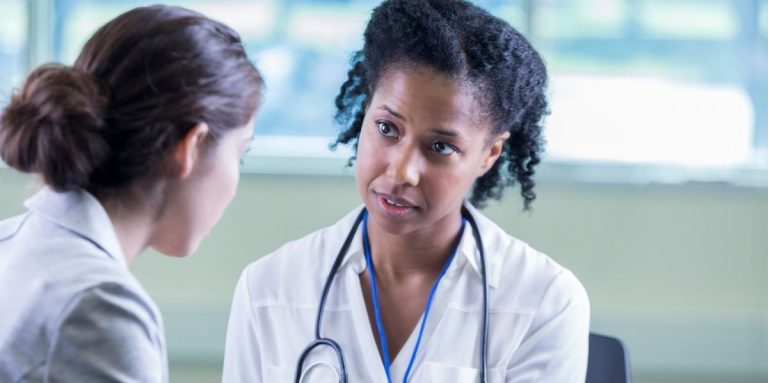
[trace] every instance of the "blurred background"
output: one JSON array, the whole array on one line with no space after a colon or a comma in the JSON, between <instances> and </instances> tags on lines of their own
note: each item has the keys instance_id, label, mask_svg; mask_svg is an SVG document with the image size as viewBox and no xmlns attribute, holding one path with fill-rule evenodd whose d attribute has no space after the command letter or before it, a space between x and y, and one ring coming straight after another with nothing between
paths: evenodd
<instances>
[{"instance_id":1,"label":"blurred background","mask_svg":"<svg viewBox=\"0 0 768 383\"><path fill-rule=\"evenodd\" d=\"M527 241L575 272L590 293L594 330L621 338L628 345L636 383L768 382L768 0L487 0L475 2L522 31L543 55L550 72L551 115L546 120L548 154L538 176L538 198L531 213L523 213L517 191L509 190L504 199L487 207L485 212L512 234ZM351 168L344 168L349 150L328 151L328 145L338 129L333 123L333 99L345 77L349 56L360 47L363 28L376 1L332 0L173 0L164 3L189 7L238 29L251 56L267 79L266 97L255 125L256 141L245 163L239 193L222 220L197 253L182 261L147 252L130 266L161 307L166 322L172 382L219 382L229 304L235 283L245 265L290 240L332 223L359 203ZM102 24L129 8L156 3L142 0L0 0L0 105L4 105L32 68L50 61L72 64L85 40ZM40 186L35 179L0 166L0 218L23 212L22 201Z\"/></svg>"}]
</instances>

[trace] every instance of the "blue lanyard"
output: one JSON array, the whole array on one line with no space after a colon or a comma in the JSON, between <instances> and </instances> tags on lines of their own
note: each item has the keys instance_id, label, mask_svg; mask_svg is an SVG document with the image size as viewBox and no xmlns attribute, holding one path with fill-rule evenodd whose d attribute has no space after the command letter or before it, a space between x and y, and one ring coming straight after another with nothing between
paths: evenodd
<instances>
[{"instance_id":1,"label":"blue lanyard","mask_svg":"<svg viewBox=\"0 0 768 383\"><path fill-rule=\"evenodd\" d=\"M389 356L386 334L381 317L381 311L378 297L374 266L372 261L369 241L367 231L367 213L365 213L362 223L363 227L363 237L364 251L368 272L372 287L373 303L377 330L380 340L382 357L388 382L391 383L390 367L391 363ZM403 383L406 383L418 351L434 294L443 276L446 272L457 251L460 240L465 226L466 221L463 217L458 237L450 256L438 276L431 290L427 301L423 318L420 325L417 340L410 358L409 363L403 378Z\"/></svg>"}]
</instances>

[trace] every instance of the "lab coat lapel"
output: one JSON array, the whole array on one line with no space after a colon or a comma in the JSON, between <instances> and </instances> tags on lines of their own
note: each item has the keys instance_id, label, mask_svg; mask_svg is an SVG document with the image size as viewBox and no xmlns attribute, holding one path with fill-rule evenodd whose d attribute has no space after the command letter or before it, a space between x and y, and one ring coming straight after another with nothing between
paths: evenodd
<instances>
[{"instance_id":1,"label":"lab coat lapel","mask_svg":"<svg viewBox=\"0 0 768 383\"><path fill-rule=\"evenodd\" d=\"M346 290L349 294L350 310L353 319L354 329L360 352L366 368L370 376L371 382L387 383L387 380L382 361L371 328L363 296L358 274L351 267L346 274Z\"/></svg>"},{"instance_id":2,"label":"lab coat lapel","mask_svg":"<svg viewBox=\"0 0 768 383\"><path fill-rule=\"evenodd\" d=\"M415 382L424 380L418 379L417 372L421 376L420 367L424 359L430 352L431 339L434 334L444 315L449 304L453 298L457 279L459 277L461 269L467 264L466 259L457 254L442 279L435 293L417 354L415 358L414 363L409 375L409 382ZM423 312L416 326L412 331L403 347L392 362L390 371L393 382L402 382L415 346L418 336L419 329L424 318ZM466 239L462 237L462 242Z\"/></svg>"},{"instance_id":3,"label":"lab coat lapel","mask_svg":"<svg viewBox=\"0 0 768 383\"><path fill-rule=\"evenodd\" d=\"M362 246L362 236L359 231L349 250L348 264L345 264L345 285L350 305L350 313L353 319L354 329L362 359L369 373L371 382L387 383L386 375L378 348L370 324L360 282L359 274L366 270ZM423 361L430 351L430 339L435 332L453 297L458 280L464 267L469 267L466 252L468 247L473 252L475 248L470 226L466 226L459 244L457 253L441 281L435 294L417 355L408 380L414 382L422 380L418 377L423 373L419 368ZM420 319L397 356L392 360L390 373L393 383L402 381L418 337L418 333L423 317L423 312ZM356 356L349 355L350 360L356 360Z\"/></svg>"}]
</instances>

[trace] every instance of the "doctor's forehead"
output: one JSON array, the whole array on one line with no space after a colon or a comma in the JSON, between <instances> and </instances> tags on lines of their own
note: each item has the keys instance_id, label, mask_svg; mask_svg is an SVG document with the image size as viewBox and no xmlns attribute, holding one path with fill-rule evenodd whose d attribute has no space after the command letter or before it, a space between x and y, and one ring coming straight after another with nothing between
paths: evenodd
<instances>
[{"instance_id":1,"label":"doctor's forehead","mask_svg":"<svg viewBox=\"0 0 768 383\"><path fill-rule=\"evenodd\" d=\"M393 68L384 72L373 92L370 103L371 111L388 114L397 119L409 123L430 123L446 129L468 127L487 127L489 121L488 114L479 99L477 87L470 81L460 77L452 76L443 73L426 66L417 66L406 68Z\"/></svg>"}]
</instances>

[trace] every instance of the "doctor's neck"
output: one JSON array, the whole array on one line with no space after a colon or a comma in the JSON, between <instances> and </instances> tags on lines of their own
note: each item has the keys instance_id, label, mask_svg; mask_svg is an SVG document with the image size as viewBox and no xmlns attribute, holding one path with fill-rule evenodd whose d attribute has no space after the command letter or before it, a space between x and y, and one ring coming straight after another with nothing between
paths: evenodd
<instances>
[{"instance_id":1,"label":"doctor's neck","mask_svg":"<svg viewBox=\"0 0 768 383\"><path fill-rule=\"evenodd\" d=\"M428 226L411 232L403 233L392 233L384 229L375 223L375 219L369 219L367 226L372 258L377 274L398 278L414 274L437 273L441 270L451 253L458 237L461 226L461 213L458 209L454 212L442 218Z\"/></svg>"}]
</instances>

